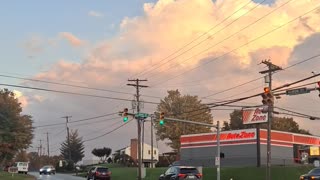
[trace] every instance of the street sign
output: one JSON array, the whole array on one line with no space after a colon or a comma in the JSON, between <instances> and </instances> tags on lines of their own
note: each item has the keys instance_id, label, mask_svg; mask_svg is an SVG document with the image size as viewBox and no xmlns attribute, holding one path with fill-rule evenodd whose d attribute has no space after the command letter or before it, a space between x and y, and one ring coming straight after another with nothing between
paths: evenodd
<instances>
[{"instance_id":1,"label":"street sign","mask_svg":"<svg viewBox=\"0 0 320 180\"><path fill-rule=\"evenodd\" d=\"M220 165L220 157L215 157L215 164L216 166Z\"/></svg>"},{"instance_id":2,"label":"street sign","mask_svg":"<svg viewBox=\"0 0 320 180\"><path fill-rule=\"evenodd\" d=\"M150 114L144 113L137 113L136 115L135 113L135 118L138 119L144 119L150 116L148 115Z\"/></svg>"},{"instance_id":3,"label":"street sign","mask_svg":"<svg viewBox=\"0 0 320 180\"><path fill-rule=\"evenodd\" d=\"M298 88L300 89L295 89L287 90L286 93L288 95L296 95L301 94L310 93L310 90L306 88Z\"/></svg>"},{"instance_id":4,"label":"street sign","mask_svg":"<svg viewBox=\"0 0 320 180\"><path fill-rule=\"evenodd\" d=\"M266 123L268 120L268 113L265 108L266 107L259 107L255 108L244 108L242 111L242 116L243 124L249 124L262 123Z\"/></svg>"}]
</instances>

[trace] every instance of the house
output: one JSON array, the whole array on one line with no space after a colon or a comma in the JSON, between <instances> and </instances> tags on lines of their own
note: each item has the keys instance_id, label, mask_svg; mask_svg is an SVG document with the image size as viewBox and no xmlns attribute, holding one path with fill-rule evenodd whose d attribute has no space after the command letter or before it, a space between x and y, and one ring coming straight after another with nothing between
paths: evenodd
<instances>
[{"instance_id":1,"label":"house","mask_svg":"<svg viewBox=\"0 0 320 180\"><path fill-rule=\"evenodd\" d=\"M142 162L145 168L146 167L155 167L155 165L159 160L159 152L158 148L154 147L153 148L153 152L151 152L151 145L145 143L144 142L141 150L142 158ZM115 155L118 154L127 154L127 155L132 157L133 160L137 162L138 156L138 140L136 139L131 139L130 145L124 148L118 150L112 155L114 160ZM153 161L150 159L152 158L151 153L153 153Z\"/></svg>"}]
</instances>

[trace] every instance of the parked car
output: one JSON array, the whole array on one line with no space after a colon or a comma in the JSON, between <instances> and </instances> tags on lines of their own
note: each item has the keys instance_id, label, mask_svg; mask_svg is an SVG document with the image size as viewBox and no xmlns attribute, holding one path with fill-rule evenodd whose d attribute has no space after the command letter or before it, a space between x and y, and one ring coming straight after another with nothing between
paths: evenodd
<instances>
[{"instance_id":1,"label":"parked car","mask_svg":"<svg viewBox=\"0 0 320 180\"><path fill-rule=\"evenodd\" d=\"M42 166L44 167L40 168L39 172L40 176L42 174L55 174L56 172L56 170L54 166L50 165L45 165L47 166Z\"/></svg>"},{"instance_id":2,"label":"parked car","mask_svg":"<svg viewBox=\"0 0 320 180\"><path fill-rule=\"evenodd\" d=\"M171 166L170 168L165 171L165 173L160 175L159 180L202 180L202 175L198 170L196 167L188 166Z\"/></svg>"},{"instance_id":3,"label":"parked car","mask_svg":"<svg viewBox=\"0 0 320 180\"><path fill-rule=\"evenodd\" d=\"M15 162L14 167L17 167L18 171L18 173L22 173L27 174L28 172L29 167L29 163L27 162Z\"/></svg>"},{"instance_id":4,"label":"parked car","mask_svg":"<svg viewBox=\"0 0 320 180\"><path fill-rule=\"evenodd\" d=\"M109 168L105 167L95 166L97 167L93 167L88 171L87 176L87 180L91 180L89 179L96 180L111 180L111 170L110 172Z\"/></svg>"},{"instance_id":5,"label":"parked car","mask_svg":"<svg viewBox=\"0 0 320 180\"><path fill-rule=\"evenodd\" d=\"M313 169L306 174L300 176L300 180L320 180L320 168L315 168Z\"/></svg>"}]
</instances>

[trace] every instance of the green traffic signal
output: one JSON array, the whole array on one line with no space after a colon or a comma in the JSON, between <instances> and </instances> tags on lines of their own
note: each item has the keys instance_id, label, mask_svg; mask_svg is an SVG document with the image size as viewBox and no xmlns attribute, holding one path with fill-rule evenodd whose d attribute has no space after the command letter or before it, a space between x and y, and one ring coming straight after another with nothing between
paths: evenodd
<instances>
[{"instance_id":1,"label":"green traffic signal","mask_svg":"<svg viewBox=\"0 0 320 180\"><path fill-rule=\"evenodd\" d=\"M162 126L164 125L164 120L160 120L159 124Z\"/></svg>"},{"instance_id":2,"label":"green traffic signal","mask_svg":"<svg viewBox=\"0 0 320 180\"><path fill-rule=\"evenodd\" d=\"M126 122L128 121L128 117L126 115L124 118L123 116L123 121Z\"/></svg>"}]
</instances>

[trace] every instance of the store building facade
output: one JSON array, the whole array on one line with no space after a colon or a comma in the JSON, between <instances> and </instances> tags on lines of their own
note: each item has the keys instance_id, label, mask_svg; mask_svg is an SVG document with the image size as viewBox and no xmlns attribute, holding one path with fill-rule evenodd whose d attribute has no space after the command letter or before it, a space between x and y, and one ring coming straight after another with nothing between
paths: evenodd
<instances>
[{"instance_id":1,"label":"store building facade","mask_svg":"<svg viewBox=\"0 0 320 180\"><path fill-rule=\"evenodd\" d=\"M267 130L261 128L259 132L255 129L242 129L244 130L225 131L221 132L220 139L220 146L221 152L225 157L220 159L221 166L256 166L260 162L261 165L265 165L267 158ZM319 159L320 137L279 131L272 131L271 136L271 163L274 165L287 165L297 163L301 163L304 157L303 154L309 154L309 160ZM181 151L180 160L182 164L198 166L214 166L217 148L216 133L206 133L202 134L183 135L180 140L181 144Z\"/></svg>"}]
</instances>

